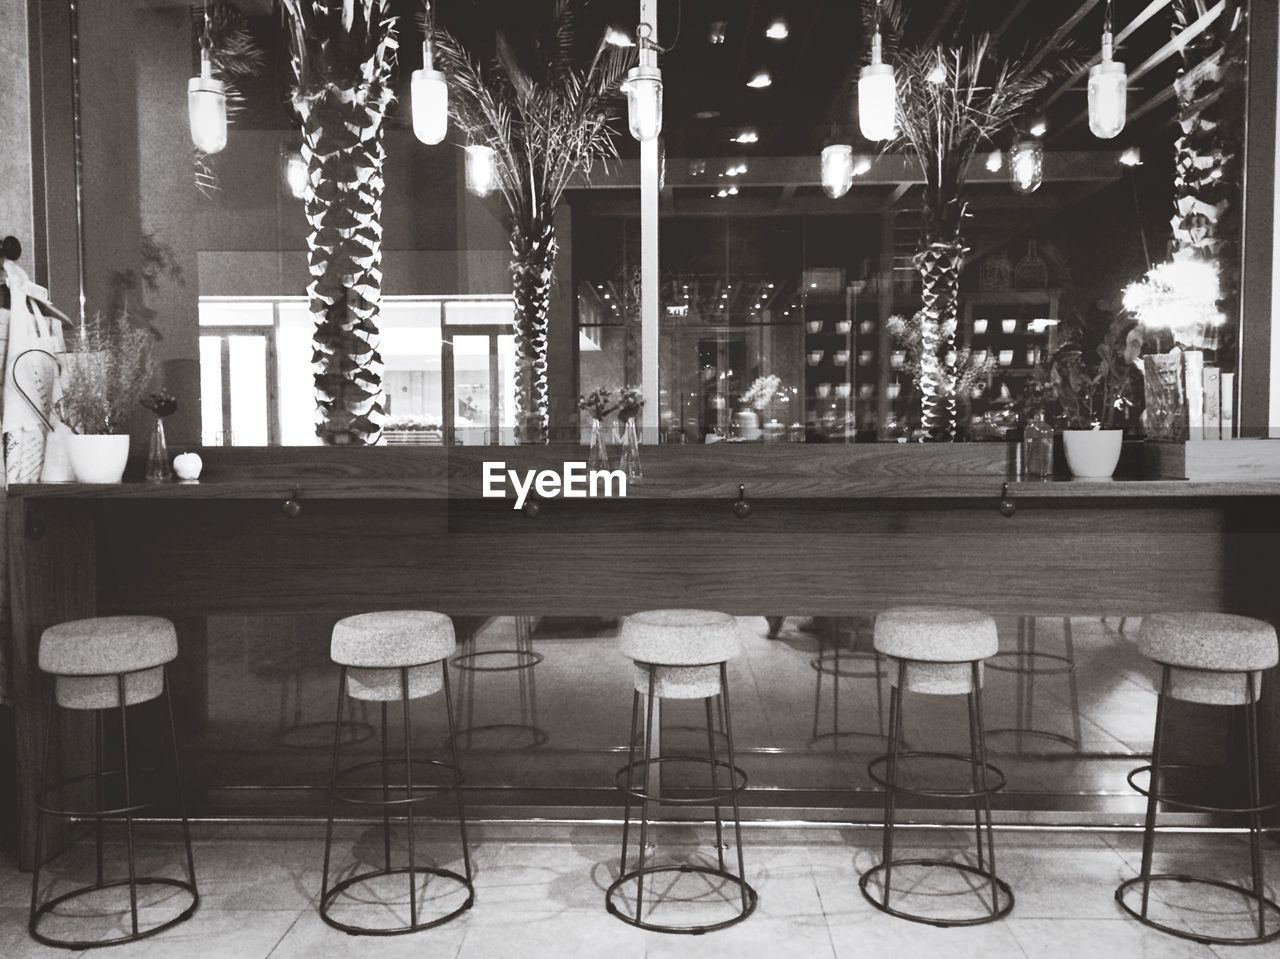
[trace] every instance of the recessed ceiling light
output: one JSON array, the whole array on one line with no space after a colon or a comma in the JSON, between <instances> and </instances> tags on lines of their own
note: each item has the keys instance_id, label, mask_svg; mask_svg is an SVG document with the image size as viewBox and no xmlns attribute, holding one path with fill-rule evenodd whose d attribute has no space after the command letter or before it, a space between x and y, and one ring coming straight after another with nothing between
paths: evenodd
<instances>
[{"instance_id":1,"label":"recessed ceiling light","mask_svg":"<svg viewBox=\"0 0 1280 959\"><path fill-rule=\"evenodd\" d=\"M758 132L753 129L744 129L736 136L731 141L741 144L753 144L757 143L759 139Z\"/></svg>"},{"instance_id":2,"label":"recessed ceiling light","mask_svg":"<svg viewBox=\"0 0 1280 959\"><path fill-rule=\"evenodd\" d=\"M694 119L703 120L707 120L719 118L721 114L716 110L704 110L693 113L692 115Z\"/></svg>"},{"instance_id":3,"label":"recessed ceiling light","mask_svg":"<svg viewBox=\"0 0 1280 959\"><path fill-rule=\"evenodd\" d=\"M786 40L789 35L788 27L784 19L778 18L773 21L767 28L765 32L765 36L770 39L778 41Z\"/></svg>"},{"instance_id":4,"label":"recessed ceiling light","mask_svg":"<svg viewBox=\"0 0 1280 959\"><path fill-rule=\"evenodd\" d=\"M762 70L757 73L747 82L747 86L754 89L763 89L771 86L772 80L768 72Z\"/></svg>"},{"instance_id":5,"label":"recessed ceiling light","mask_svg":"<svg viewBox=\"0 0 1280 959\"><path fill-rule=\"evenodd\" d=\"M1120 164L1131 167L1142 165L1140 150L1136 147L1130 147L1122 152L1118 160Z\"/></svg>"},{"instance_id":6,"label":"recessed ceiling light","mask_svg":"<svg viewBox=\"0 0 1280 959\"><path fill-rule=\"evenodd\" d=\"M1034 119L1028 129L1031 135L1037 137L1042 137L1047 131L1047 122L1045 118L1041 116Z\"/></svg>"},{"instance_id":7,"label":"recessed ceiling light","mask_svg":"<svg viewBox=\"0 0 1280 959\"><path fill-rule=\"evenodd\" d=\"M992 173L999 173L1003 166L1003 154L999 149L995 149L988 155L985 166L988 171Z\"/></svg>"},{"instance_id":8,"label":"recessed ceiling light","mask_svg":"<svg viewBox=\"0 0 1280 959\"><path fill-rule=\"evenodd\" d=\"M708 38L709 43L713 45L721 45L725 43L727 34L727 21L721 20L711 22L710 26Z\"/></svg>"}]
</instances>

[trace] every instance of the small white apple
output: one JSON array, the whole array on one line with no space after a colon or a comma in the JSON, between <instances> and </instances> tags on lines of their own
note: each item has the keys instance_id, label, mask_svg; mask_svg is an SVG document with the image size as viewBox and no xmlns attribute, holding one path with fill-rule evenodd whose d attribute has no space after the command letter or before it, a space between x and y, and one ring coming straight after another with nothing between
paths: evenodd
<instances>
[{"instance_id":1,"label":"small white apple","mask_svg":"<svg viewBox=\"0 0 1280 959\"><path fill-rule=\"evenodd\" d=\"M177 455L173 462L174 471L180 481L185 482L197 482L203 467L201 456L193 452L187 452Z\"/></svg>"}]
</instances>

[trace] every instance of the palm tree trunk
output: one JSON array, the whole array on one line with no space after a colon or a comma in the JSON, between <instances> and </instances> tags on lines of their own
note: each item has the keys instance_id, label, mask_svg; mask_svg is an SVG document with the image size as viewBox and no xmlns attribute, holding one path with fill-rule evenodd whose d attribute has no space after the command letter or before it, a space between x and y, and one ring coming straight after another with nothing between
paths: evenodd
<instances>
[{"instance_id":1,"label":"palm tree trunk","mask_svg":"<svg viewBox=\"0 0 1280 959\"><path fill-rule=\"evenodd\" d=\"M955 438L957 424L955 351L959 284L965 250L958 238L950 241L935 240L927 243L915 256L914 264L921 277L924 314L920 385L922 397L922 425L932 440L947 442Z\"/></svg>"},{"instance_id":2,"label":"palm tree trunk","mask_svg":"<svg viewBox=\"0 0 1280 959\"><path fill-rule=\"evenodd\" d=\"M385 155L382 138L385 103L371 98L362 103L332 88L322 96L300 107L303 120L302 154L309 172L304 205L309 228L310 307L315 325L312 357L317 405L317 433L327 444L379 444L386 407L382 381L383 361L378 349L381 284L383 163Z\"/></svg>"},{"instance_id":3,"label":"palm tree trunk","mask_svg":"<svg viewBox=\"0 0 1280 959\"><path fill-rule=\"evenodd\" d=\"M513 229L511 270L515 313L515 343L516 357L514 410L518 441L522 443L545 443L549 441L548 338L549 302L555 263L558 248L553 225L549 222L535 222L533 230L527 233L518 228Z\"/></svg>"}]
</instances>

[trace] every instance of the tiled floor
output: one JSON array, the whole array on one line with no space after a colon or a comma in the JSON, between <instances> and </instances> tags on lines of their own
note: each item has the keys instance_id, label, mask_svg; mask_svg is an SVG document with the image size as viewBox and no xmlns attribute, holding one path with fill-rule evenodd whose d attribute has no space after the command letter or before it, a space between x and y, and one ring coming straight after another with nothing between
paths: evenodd
<instances>
[{"instance_id":1,"label":"tiled floor","mask_svg":"<svg viewBox=\"0 0 1280 959\"><path fill-rule=\"evenodd\" d=\"M981 927L943 929L897 920L875 911L858 893L858 873L879 860L879 833L872 830L751 826L746 829L746 870L760 897L758 912L737 927L697 938L640 932L606 914L602 892L616 874L618 830L614 825L473 825L476 906L457 921L416 935L387 938L349 937L322 924L316 912L322 833L314 827L220 826L199 831L195 853L203 903L192 920L152 940L105 951L110 957L233 957L237 959L313 957L571 957L714 956L821 959L832 957L923 959L930 957L1108 957L1279 956L1280 945L1252 949L1201 946L1145 929L1122 915L1111 897L1116 884L1135 872L1141 841L1136 834L998 832L998 866L1018 897L1011 918ZM1238 879L1248 873L1247 847L1238 836L1163 835L1156 866ZM30 877L3 863L0 867L0 958L69 955L33 944L25 931ZM1220 934L1239 935L1247 915L1239 900L1160 892L1152 906L1159 915L1171 916L1170 900ZM901 890L911 889L914 908L939 914L974 907L976 892L962 882L900 870ZM655 905L654 919L724 916L727 903L699 878L687 876ZM970 836L964 832L919 830L899 833L899 848L911 855L961 855ZM667 826L659 834L661 855L678 860L714 853L702 828ZM339 869L380 854L378 834L353 825L341 830L335 846ZM126 913L101 912L62 920L85 935L110 936ZM57 861L48 878L60 888L92 859L84 844ZM439 855L441 864L459 867L459 848L444 829L430 828L422 845ZM344 913L370 923L396 921L397 910L370 896ZM160 871L179 862L178 847L156 843L142 850L140 868ZM1280 881L1280 846L1267 844L1271 895ZM171 903L152 903L145 915L158 914Z\"/></svg>"}]
</instances>

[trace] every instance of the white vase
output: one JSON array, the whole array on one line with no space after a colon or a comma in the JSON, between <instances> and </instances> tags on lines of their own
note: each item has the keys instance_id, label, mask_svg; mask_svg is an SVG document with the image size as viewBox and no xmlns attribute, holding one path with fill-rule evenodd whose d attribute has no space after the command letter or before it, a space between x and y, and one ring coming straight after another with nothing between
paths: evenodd
<instances>
[{"instance_id":1,"label":"white vase","mask_svg":"<svg viewBox=\"0 0 1280 959\"><path fill-rule=\"evenodd\" d=\"M1121 454L1123 431L1118 429L1106 430L1063 430L1063 436L1066 459L1073 475L1080 479L1110 479L1114 473Z\"/></svg>"},{"instance_id":2,"label":"white vase","mask_svg":"<svg viewBox=\"0 0 1280 959\"><path fill-rule=\"evenodd\" d=\"M82 483L120 483L124 473L129 451L129 438L127 434L119 435L91 434L87 435L74 434L67 437L67 450L75 480Z\"/></svg>"}]
</instances>

